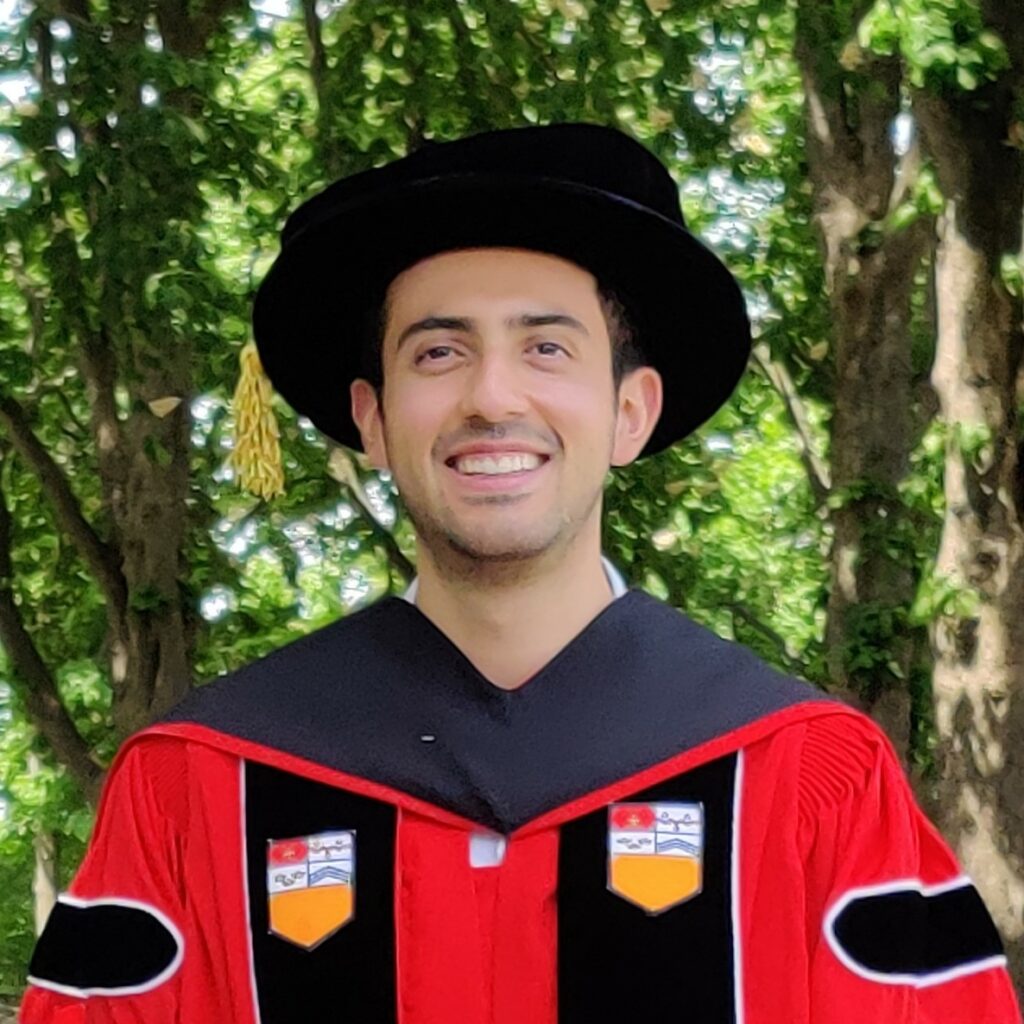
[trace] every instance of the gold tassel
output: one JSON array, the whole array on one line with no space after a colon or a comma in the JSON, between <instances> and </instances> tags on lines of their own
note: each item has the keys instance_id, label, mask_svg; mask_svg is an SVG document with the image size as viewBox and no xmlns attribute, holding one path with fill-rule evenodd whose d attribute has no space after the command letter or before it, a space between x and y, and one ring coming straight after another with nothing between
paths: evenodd
<instances>
[{"instance_id":1,"label":"gold tassel","mask_svg":"<svg viewBox=\"0 0 1024 1024\"><path fill-rule=\"evenodd\" d=\"M262 367L255 344L249 341L243 348L240 355L240 375L233 399L232 408L234 419L234 447L227 460L237 474L240 485L251 493L266 500L284 493L284 479L277 421L271 405L272 386Z\"/></svg>"}]
</instances>

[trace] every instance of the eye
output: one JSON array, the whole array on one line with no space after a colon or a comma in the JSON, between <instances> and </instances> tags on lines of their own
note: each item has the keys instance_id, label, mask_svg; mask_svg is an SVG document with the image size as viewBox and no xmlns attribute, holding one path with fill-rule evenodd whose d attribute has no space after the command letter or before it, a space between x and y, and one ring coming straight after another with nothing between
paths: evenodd
<instances>
[{"instance_id":1,"label":"eye","mask_svg":"<svg viewBox=\"0 0 1024 1024\"><path fill-rule=\"evenodd\" d=\"M533 347L540 355L547 356L555 356L559 354L567 354L566 348L557 342L546 340L536 342Z\"/></svg>"},{"instance_id":2,"label":"eye","mask_svg":"<svg viewBox=\"0 0 1024 1024\"><path fill-rule=\"evenodd\" d=\"M437 345L429 348L418 354L414 360L415 364L419 364L423 362L437 362L451 355L454 351L453 346L441 345Z\"/></svg>"}]
</instances>

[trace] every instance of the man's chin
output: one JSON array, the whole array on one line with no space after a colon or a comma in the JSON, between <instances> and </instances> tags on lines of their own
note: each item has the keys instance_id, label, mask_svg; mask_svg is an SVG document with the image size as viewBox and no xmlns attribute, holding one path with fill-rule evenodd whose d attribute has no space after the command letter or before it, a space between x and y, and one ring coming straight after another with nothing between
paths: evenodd
<instances>
[{"instance_id":1,"label":"man's chin","mask_svg":"<svg viewBox=\"0 0 1024 1024\"><path fill-rule=\"evenodd\" d=\"M555 538L529 540L521 537L511 538L488 538L448 535L446 547L451 555L484 565L498 565L528 562L542 557L554 548Z\"/></svg>"},{"instance_id":2,"label":"man's chin","mask_svg":"<svg viewBox=\"0 0 1024 1024\"><path fill-rule=\"evenodd\" d=\"M570 544L578 531L578 525L566 515L494 517L488 522L453 516L438 518L421 515L419 510L407 503L406 507L416 533L418 542L437 566L458 576L470 576L489 573L532 571Z\"/></svg>"},{"instance_id":3,"label":"man's chin","mask_svg":"<svg viewBox=\"0 0 1024 1024\"><path fill-rule=\"evenodd\" d=\"M528 534L514 528L500 529L454 529L450 526L436 530L418 531L420 542L426 544L436 562L462 574L475 574L506 569L524 568L541 560L553 553L564 539L564 531L556 524L548 523L546 529L536 529Z\"/></svg>"}]
</instances>

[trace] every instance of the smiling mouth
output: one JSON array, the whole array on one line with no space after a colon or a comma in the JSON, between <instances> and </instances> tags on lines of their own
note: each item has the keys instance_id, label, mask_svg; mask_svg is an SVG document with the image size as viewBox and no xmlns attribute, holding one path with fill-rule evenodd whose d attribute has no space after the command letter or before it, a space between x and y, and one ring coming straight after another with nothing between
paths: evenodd
<instances>
[{"instance_id":1,"label":"smiling mouth","mask_svg":"<svg viewBox=\"0 0 1024 1024\"><path fill-rule=\"evenodd\" d=\"M544 462L548 461L548 457L529 452L516 452L500 455L470 455L454 456L446 460L447 465L462 475L473 476L498 476L529 471L539 468Z\"/></svg>"}]
</instances>

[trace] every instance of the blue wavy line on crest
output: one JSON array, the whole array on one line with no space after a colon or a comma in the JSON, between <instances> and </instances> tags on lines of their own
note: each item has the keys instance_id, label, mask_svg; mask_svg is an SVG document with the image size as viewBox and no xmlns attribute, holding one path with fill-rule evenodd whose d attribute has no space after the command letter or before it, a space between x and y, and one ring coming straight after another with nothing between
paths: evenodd
<instances>
[{"instance_id":1,"label":"blue wavy line on crest","mask_svg":"<svg viewBox=\"0 0 1024 1024\"><path fill-rule=\"evenodd\" d=\"M700 847L678 838L673 838L658 842L657 847L659 851L665 850L679 849L695 855L700 854Z\"/></svg>"},{"instance_id":2,"label":"blue wavy line on crest","mask_svg":"<svg viewBox=\"0 0 1024 1024\"><path fill-rule=\"evenodd\" d=\"M327 878L346 884L350 883L351 873L347 872L332 866L329 866L310 872L310 885L313 885Z\"/></svg>"}]
</instances>

